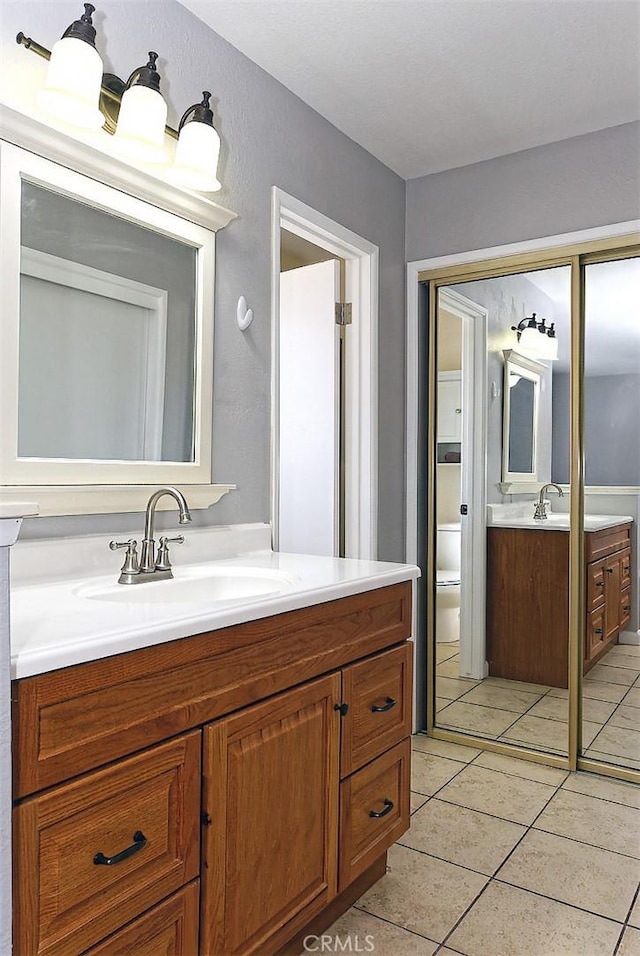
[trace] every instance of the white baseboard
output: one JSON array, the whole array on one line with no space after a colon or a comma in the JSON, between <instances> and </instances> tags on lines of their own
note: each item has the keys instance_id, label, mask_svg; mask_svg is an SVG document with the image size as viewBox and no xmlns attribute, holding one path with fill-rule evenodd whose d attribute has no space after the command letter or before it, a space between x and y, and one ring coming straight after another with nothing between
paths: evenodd
<instances>
[{"instance_id":1,"label":"white baseboard","mask_svg":"<svg viewBox=\"0 0 640 956\"><path fill-rule=\"evenodd\" d=\"M620 633L618 641L619 641L619 644L634 645L640 645L640 630L636 631L624 631Z\"/></svg>"}]
</instances>

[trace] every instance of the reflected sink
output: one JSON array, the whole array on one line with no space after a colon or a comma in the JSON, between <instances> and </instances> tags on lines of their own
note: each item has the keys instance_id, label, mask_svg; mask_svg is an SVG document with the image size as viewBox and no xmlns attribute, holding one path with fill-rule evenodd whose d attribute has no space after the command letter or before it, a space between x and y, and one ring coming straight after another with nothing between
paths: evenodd
<instances>
[{"instance_id":1,"label":"reflected sink","mask_svg":"<svg viewBox=\"0 0 640 956\"><path fill-rule=\"evenodd\" d=\"M74 593L79 597L99 601L124 604L208 604L218 606L227 603L240 603L278 594L292 587L296 582L293 576L279 570L244 567L210 567L173 568L174 579L153 581L133 585L107 584L88 584L79 586Z\"/></svg>"},{"instance_id":2,"label":"reflected sink","mask_svg":"<svg viewBox=\"0 0 640 956\"><path fill-rule=\"evenodd\" d=\"M570 527L570 515L566 513L559 513L548 512L546 519L534 519L531 514L527 515L516 512L509 512L509 505L489 505L488 510L488 527L501 527L520 528L533 530L568 531ZM633 521L632 516L612 515L584 514L584 531L597 531Z\"/></svg>"}]
</instances>

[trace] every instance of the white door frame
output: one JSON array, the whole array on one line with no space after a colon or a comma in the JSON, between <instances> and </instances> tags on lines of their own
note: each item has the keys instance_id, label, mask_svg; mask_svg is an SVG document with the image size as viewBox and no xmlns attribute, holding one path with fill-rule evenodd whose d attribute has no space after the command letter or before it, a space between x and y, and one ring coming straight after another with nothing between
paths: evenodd
<instances>
[{"instance_id":1,"label":"white door frame","mask_svg":"<svg viewBox=\"0 0 640 956\"><path fill-rule=\"evenodd\" d=\"M378 464L378 247L274 186L272 190L271 247L271 521L274 550L278 548L279 448L279 325L280 303L280 229L285 229L346 260L346 296L353 306L353 322L348 331L346 399L346 517L346 556L367 559L377 558Z\"/></svg>"},{"instance_id":2,"label":"white door frame","mask_svg":"<svg viewBox=\"0 0 640 956\"><path fill-rule=\"evenodd\" d=\"M460 676L482 679L486 676L486 624L485 617L486 595L485 579L486 549L485 497L486 493L487 369L486 353L488 310L452 289L442 287L439 291L438 308L445 308L462 321L462 383L461 402L463 410L461 452L461 503L466 503L469 510L468 516L461 516L462 537L460 633L468 638L460 643Z\"/></svg>"}]
</instances>

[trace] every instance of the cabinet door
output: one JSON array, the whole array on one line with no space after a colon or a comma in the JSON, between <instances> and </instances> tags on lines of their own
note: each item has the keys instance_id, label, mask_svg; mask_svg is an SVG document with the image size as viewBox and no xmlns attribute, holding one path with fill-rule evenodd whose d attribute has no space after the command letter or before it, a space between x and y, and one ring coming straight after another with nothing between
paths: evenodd
<instances>
[{"instance_id":1,"label":"cabinet door","mask_svg":"<svg viewBox=\"0 0 640 956\"><path fill-rule=\"evenodd\" d=\"M461 441L461 424L462 420L461 399L461 381L459 377L451 380L439 380L438 385L438 398L437 417L438 421L437 432L437 441L445 443L456 443Z\"/></svg>"},{"instance_id":2,"label":"cabinet door","mask_svg":"<svg viewBox=\"0 0 640 956\"><path fill-rule=\"evenodd\" d=\"M614 554L605 561L605 641L613 636L620 628L620 602L622 567L622 560L620 554Z\"/></svg>"},{"instance_id":3,"label":"cabinet door","mask_svg":"<svg viewBox=\"0 0 640 956\"><path fill-rule=\"evenodd\" d=\"M201 916L201 953L213 956L260 952L261 956L279 949L277 944L300 929L337 894L337 860L340 716L334 708L340 699L340 676L334 674L278 696L204 728L203 853ZM277 932L288 922L285 934Z\"/></svg>"}]
</instances>

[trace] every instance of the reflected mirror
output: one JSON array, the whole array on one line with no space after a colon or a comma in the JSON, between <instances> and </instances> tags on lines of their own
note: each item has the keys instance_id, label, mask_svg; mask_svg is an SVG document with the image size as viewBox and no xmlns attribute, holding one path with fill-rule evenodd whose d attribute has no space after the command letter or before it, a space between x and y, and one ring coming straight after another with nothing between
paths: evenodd
<instances>
[{"instance_id":1,"label":"reflected mirror","mask_svg":"<svg viewBox=\"0 0 640 956\"><path fill-rule=\"evenodd\" d=\"M503 481L524 480L537 480L538 411L541 375L545 370L544 366L511 350L506 350L505 355L503 398Z\"/></svg>"}]
</instances>

